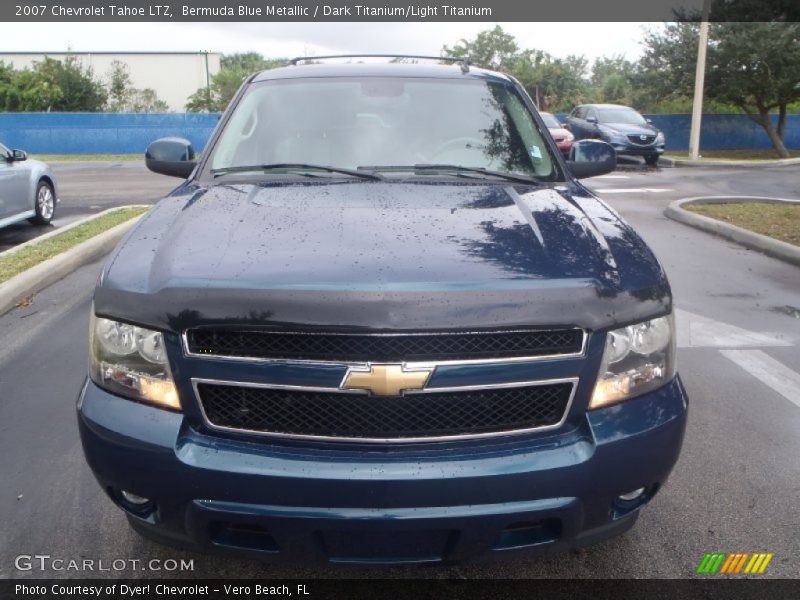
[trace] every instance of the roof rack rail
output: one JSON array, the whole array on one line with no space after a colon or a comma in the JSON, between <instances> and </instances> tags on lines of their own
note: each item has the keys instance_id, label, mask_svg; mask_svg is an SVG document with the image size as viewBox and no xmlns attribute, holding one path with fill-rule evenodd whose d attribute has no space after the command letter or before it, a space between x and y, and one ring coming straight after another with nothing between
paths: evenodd
<instances>
[{"instance_id":1,"label":"roof rack rail","mask_svg":"<svg viewBox=\"0 0 800 600\"><path fill-rule=\"evenodd\" d=\"M412 59L433 60L451 62L457 62L461 64L461 69L464 73L468 72L472 61L467 57L457 57L441 56L419 55L391 54L344 54L340 55L305 56L292 58L288 63L295 66L300 62L305 61L350 58L381 58L404 59Z\"/></svg>"}]
</instances>

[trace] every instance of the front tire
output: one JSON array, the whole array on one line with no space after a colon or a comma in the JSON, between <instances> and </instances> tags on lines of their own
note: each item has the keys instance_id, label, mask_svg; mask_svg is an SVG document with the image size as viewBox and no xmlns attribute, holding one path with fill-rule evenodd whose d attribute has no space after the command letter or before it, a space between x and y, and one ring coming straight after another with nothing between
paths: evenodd
<instances>
[{"instance_id":1,"label":"front tire","mask_svg":"<svg viewBox=\"0 0 800 600\"><path fill-rule=\"evenodd\" d=\"M56 204L55 197L52 186L47 181L40 181L37 187L35 205L36 216L29 219L29 222L35 225L49 225L54 217Z\"/></svg>"},{"instance_id":2,"label":"front tire","mask_svg":"<svg viewBox=\"0 0 800 600\"><path fill-rule=\"evenodd\" d=\"M645 156L645 163L649 166L656 166L658 162L659 158L659 154L654 154L656 155L649 155Z\"/></svg>"}]
</instances>

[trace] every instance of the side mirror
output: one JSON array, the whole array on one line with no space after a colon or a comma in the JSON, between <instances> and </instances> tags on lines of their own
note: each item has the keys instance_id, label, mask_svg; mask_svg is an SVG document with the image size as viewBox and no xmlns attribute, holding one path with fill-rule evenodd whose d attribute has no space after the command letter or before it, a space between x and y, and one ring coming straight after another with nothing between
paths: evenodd
<instances>
[{"instance_id":1,"label":"side mirror","mask_svg":"<svg viewBox=\"0 0 800 600\"><path fill-rule=\"evenodd\" d=\"M593 124L597 124L598 122L597 118L595 117L589 116L591 117L587 117L586 120L587 122Z\"/></svg>"},{"instance_id":2,"label":"side mirror","mask_svg":"<svg viewBox=\"0 0 800 600\"><path fill-rule=\"evenodd\" d=\"M608 173L615 169L617 162L617 154L613 147L604 141L596 140L579 140L574 143L571 149L567 165L573 175L577 179L592 177Z\"/></svg>"},{"instance_id":3,"label":"side mirror","mask_svg":"<svg viewBox=\"0 0 800 600\"><path fill-rule=\"evenodd\" d=\"M26 152L22 150L16 149L12 150L8 157L9 162L14 162L25 161L28 157Z\"/></svg>"},{"instance_id":4,"label":"side mirror","mask_svg":"<svg viewBox=\"0 0 800 600\"><path fill-rule=\"evenodd\" d=\"M569 125L570 124L566 121L565 121L561 123L561 127L567 129Z\"/></svg>"},{"instance_id":5,"label":"side mirror","mask_svg":"<svg viewBox=\"0 0 800 600\"><path fill-rule=\"evenodd\" d=\"M168 137L154 141L147 148L145 154L145 163L148 169L156 173L177 177L184 179L188 178L196 166L195 153L191 143L186 139L175 137Z\"/></svg>"},{"instance_id":6,"label":"side mirror","mask_svg":"<svg viewBox=\"0 0 800 600\"><path fill-rule=\"evenodd\" d=\"M645 119L648 124L652 124L652 120L649 118L647 118Z\"/></svg>"}]
</instances>

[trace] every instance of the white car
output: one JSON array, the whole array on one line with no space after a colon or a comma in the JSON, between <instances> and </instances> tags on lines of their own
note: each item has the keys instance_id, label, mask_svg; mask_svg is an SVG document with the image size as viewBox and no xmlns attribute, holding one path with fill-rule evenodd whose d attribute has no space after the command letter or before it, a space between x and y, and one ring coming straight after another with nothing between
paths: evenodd
<instances>
[{"instance_id":1,"label":"white car","mask_svg":"<svg viewBox=\"0 0 800 600\"><path fill-rule=\"evenodd\" d=\"M0 228L25 220L37 225L48 225L53 218L58 202L56 178L48 165L40 161L28 159L26 152L19 150L10 150L0 143Z\"/></svg>"}]
</instances>

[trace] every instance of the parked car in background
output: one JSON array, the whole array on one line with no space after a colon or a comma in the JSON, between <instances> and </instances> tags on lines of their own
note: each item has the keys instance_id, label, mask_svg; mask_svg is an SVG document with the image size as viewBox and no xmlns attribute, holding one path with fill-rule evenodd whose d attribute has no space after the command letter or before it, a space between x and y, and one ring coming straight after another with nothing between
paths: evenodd
<instances>
[{"instance_id":1,"label":"parked car in background","mask_svg":"<svg viewBox=\"0 0 800 600\"><path fill-rule=\"evenodd\" d=\"M553 114L541 111L540 115L554 140L559 150L567 157L573 145L574 135L559 122Z\"/></svg>"},{"instance_id":2,"label":"parked car in background","mask_svg":"<svg viewBox=\"0 0 800 600\"><path fill-rule=\"evenodd\" d=\"M576 106L567 118L567 127L577 140L584 139L599 139L607 142L613 146L619 155L643 156L647 165L655 165L664 151L665 141L664 133L660 131L639 113L630 107L612 104L587 104Z\"/></svg>"},{"instance_id":3,"label":"parked car in background","mask_svg":"<svg viewBox=\"0 0 800 600\"><path fill-rule=\"evenodd\" d=\"M49 224L53 218L58 200L55 176L48 165L40 161L28 159L26 152L19 150L11 150L0 143L0 228L28 219L32 224L41 225Z\"/></svg>"}]
</instances>

